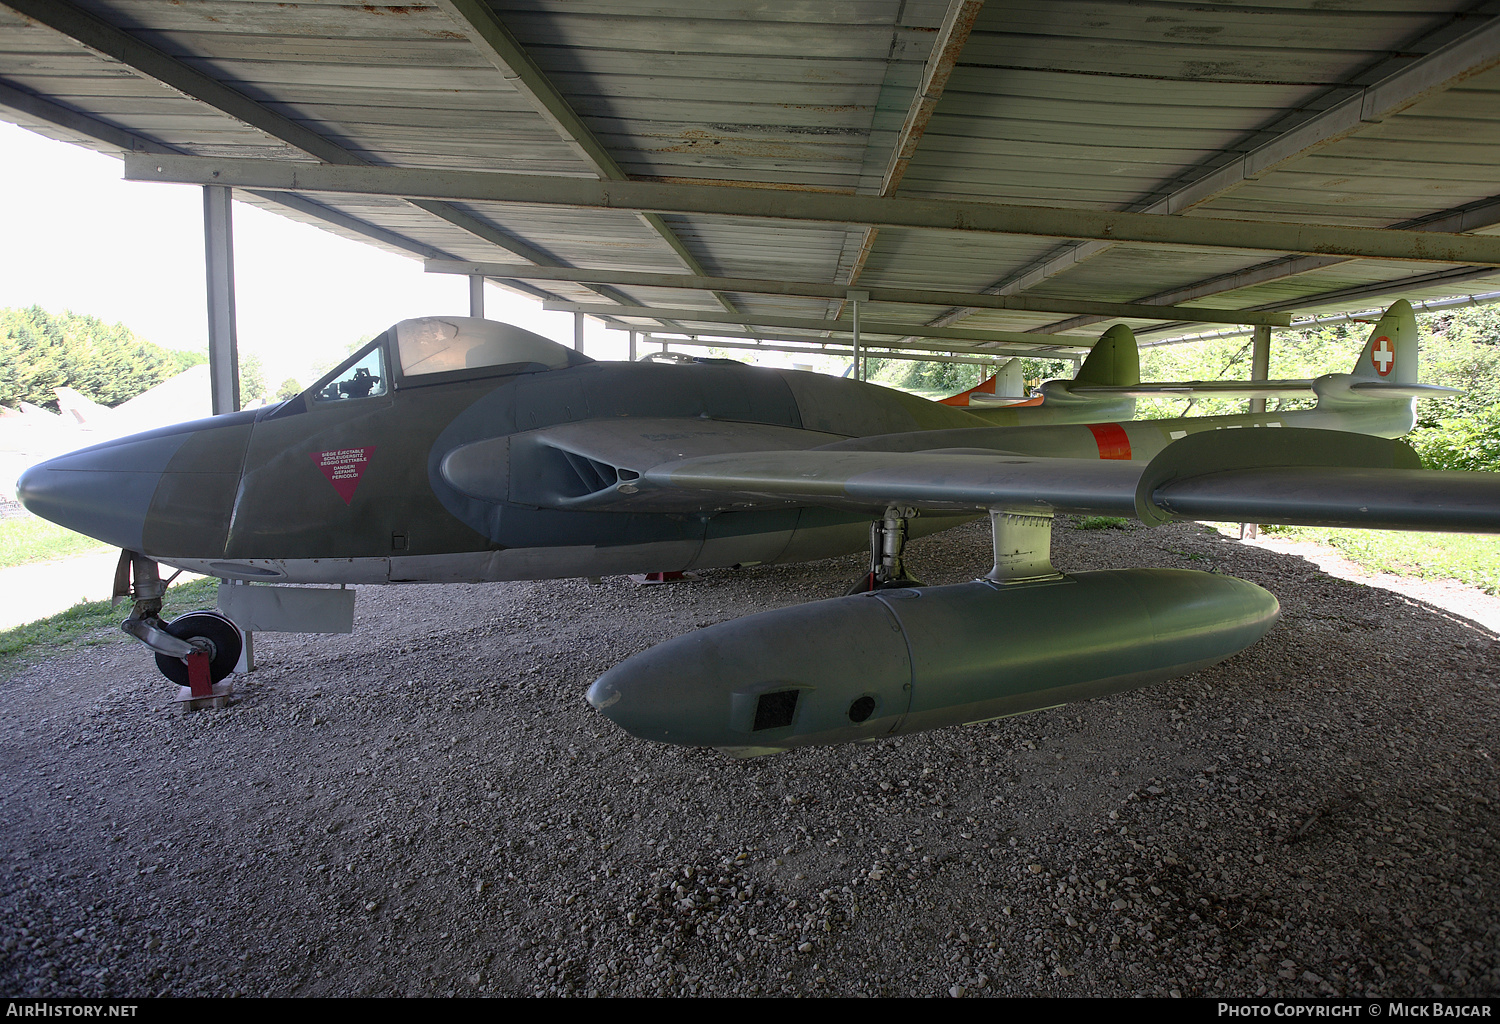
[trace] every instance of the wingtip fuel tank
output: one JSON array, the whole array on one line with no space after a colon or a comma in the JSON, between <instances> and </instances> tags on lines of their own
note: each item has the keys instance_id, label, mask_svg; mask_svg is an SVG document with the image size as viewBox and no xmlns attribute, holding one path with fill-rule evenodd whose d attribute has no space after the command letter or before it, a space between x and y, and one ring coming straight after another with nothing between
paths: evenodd
<instances>
[{"instance_id":1,"label":"wingtip fuel tank","mask_svg":"<svg viewBox=\"0 0 1500 1024\"><path fill-rule=\"evenodd\" d=\"M704 628L637 654L598 678L587 695L593 706L634 736L669 743L763 752L884 737L998 718L1126 690L1208 667L1250 646L1270 629L1280 613L1276 598L1256 585L1228 576L1187 570L1139 569L1083 573L1018 584L983 580L943 587L881 591L768 612Z\"/></svg>"}]
</instances>

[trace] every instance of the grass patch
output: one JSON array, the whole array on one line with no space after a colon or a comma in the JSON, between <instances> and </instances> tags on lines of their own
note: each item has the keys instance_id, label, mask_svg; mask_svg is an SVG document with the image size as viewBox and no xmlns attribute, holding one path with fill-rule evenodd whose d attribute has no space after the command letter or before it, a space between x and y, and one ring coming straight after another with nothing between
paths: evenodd
<instances>
[{"instance_id":1,"label":"grass patch","mask_svg":"<svg viewBox=\"0 0 1500 1024\"><path fill-rule=\"evenodd\" d=\"M98 541L35 517L0 521L0 568L7 568L106 550L109 546Z\"/></svg>"},{"instance_id":2,"label":"grass patch","mask_svg":"<svg viewBox=\"0 0 1500 1024\"><path fill-rule=\"evenodd\" d=\"M101 642L94 634L109 629L114 637L129 639L117 628L130 612L127 602L112 607L109 601L79 603L59 614L0 632L0 671L10 671L23 654L57 654L75 646ZM170 588L165 598L161 617L166 621L187 611L215 606L218 579L204 578Z\"/></svg>"},{"instance_id":3,"label":"grass patch","mask_svg":"<svg viewBox=\"0 0 1500 1024\"><path fill-rule=\"evenodd\" d=\"M1129 520L1120 517L1102 516L1079 517L1075 524L1075 528L1086 530L1111 529L1126 529Z\"/></svg>"},{"instance_id":4,"label":"grass patch","mask_svg":"<svg viewBox=\"0 0 1500 1024\"><path fill-rule=\"evenodd\" d=\"M1323 543L1334 548L1351 561L1369 570L1426 579L1452 579L1478 587L1492 594L1500 593L1500 536L1272 526L1260 529L1277 535Z\"/></svg>"}]
</instances>

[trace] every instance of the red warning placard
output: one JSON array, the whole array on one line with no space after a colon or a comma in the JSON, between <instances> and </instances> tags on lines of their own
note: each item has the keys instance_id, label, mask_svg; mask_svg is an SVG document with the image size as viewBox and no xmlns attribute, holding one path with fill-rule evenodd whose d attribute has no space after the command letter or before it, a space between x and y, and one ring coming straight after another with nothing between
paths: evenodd
<instances>
[{"instance_id":1,"label":"red warning placard","mask_svg":"<svg viewBox=\"0 0 1500 1024\"><path fill-rule=\"evenodd\" d=\"M313 461L324 474L347 505L351 502L356 488L375 448L367 447L335 450L309 453Z\"/></svg>"}]
</instances>

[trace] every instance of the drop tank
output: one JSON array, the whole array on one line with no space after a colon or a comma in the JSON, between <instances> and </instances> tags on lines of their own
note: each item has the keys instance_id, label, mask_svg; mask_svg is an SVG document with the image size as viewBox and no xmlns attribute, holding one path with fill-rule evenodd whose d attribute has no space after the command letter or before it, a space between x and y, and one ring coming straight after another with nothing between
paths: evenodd
<instances>
[{"instance_id":1,"label":"drop tank","mask_svg":"<svg viewBox=\"0 0 1500 1024\"><path fill-rule=\"evenodd\" d=\"M1231 577L1190 570L1136 569L1082 573L1031 582L1001 583L986 579L952 586L877 591L761 613L695 631L635 655L601 676L588 692L591 704L627 731L641 738L748 754L884 737L1007 716L1139 687L1214 664L1249 646L1271 628L1280 612L1275 596L1253 584Z\"/></svg>"}]
</instances>

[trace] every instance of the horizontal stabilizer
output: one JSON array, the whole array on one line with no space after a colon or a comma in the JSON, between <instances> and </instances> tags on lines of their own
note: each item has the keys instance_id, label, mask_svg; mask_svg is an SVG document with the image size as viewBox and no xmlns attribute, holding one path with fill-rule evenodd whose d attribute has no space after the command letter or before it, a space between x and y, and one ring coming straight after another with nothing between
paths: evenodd
<instances>
[{"instance_id":1,"label":"horizontal stabilizer","mask_svg":"<svg viewBox=\"0 0 1500 1024\"><path fill-rule=\"evenodd\" d=\"M1082 398L1095 397L1099 398L1123 396L1136 397L1189 397L1200 396L1269 397L1292 396L1310 393L1313 389L1313 379L1256 381L1226 380L1148 383L1125 386L1073 385L1068 388L1070 394Z\"/></svg>"},{"instance_id":2,"label":"horizontal stabilizer","mask_svg":"<svg viewBox=\"0 0 1500 1024\"><path fill-rule=\"evenodd\" d=\"M1361 380L1350 384L1349 389L1352 394L1359 396L1387 399L1420 398L1441 398L1465 393L1462 390L1435 384L1376 381Z\"/></svg>"},{"instance_id":3,"label":"horizontal stabilizer","mask_svg":"<svg viewBox=\"0 0 1500 1024\"><path fill-rule=\"evenodd\" d=\"M1216 397L1263 398L1304 396L1316 392L1318 382L1312 379L1294 380L1258 381L1199 381L1148 383L1131 386L1093 386L1067 385L1067 392L1071 397L1104 399L1118 397L1148 398L1153 397ZM1360 380L1347 375L1329 375L1321 381L1348 381L1341 393L1346 396L1385 400L1396 400L1416 398L1441 398L1464 393L1459 389L1433 384Z\"/></svg>"},{"instance_id":4,"label":"horizontal stabilizer","mask_svg":"<svg viewBox=\"0 0 1500 1024\"><path fill-rule=\"evenodd\" d=\"M1311 394L1316 390L1314 379L1253 381L1249 380L1166 382L1114 387L1069 385L1067 389L1070 395L1082 398L1137 397L1223 397L1252 398L1293 397ZM1345 393L1353 396L1385 400L1419 398L1441 398L1463 393L1459 389L1433 384L1357 380L1347 375L1330 375L1323 380L1346 379L1350 381Z\"/></svg>"}]
</instances>

